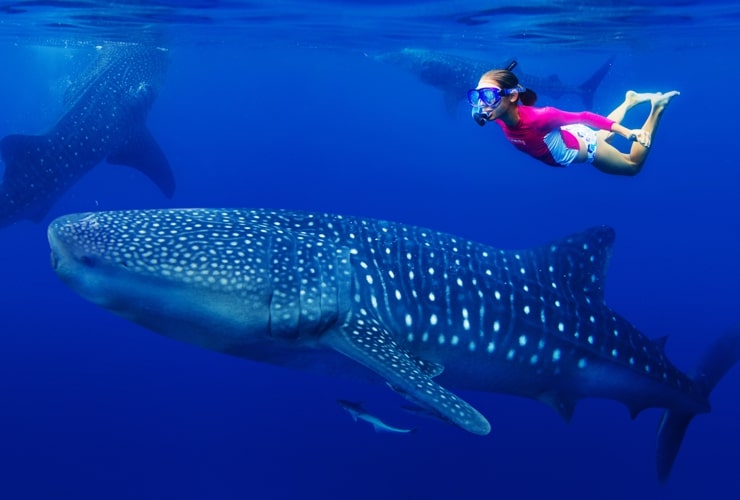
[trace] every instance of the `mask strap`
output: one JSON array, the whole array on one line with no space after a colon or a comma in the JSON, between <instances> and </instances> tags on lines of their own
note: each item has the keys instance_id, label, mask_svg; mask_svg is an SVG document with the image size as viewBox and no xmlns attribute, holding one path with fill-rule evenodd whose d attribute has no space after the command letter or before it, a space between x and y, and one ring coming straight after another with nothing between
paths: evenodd
<instances>
[{"instance_id":1,"label":"mask strap","mask_svg":"<svg viewBox=\"0 0 740 500\"><path fill-rule=\"evenodd\" d=\"M512 89L507 89L503 91L504 96L505 95L510 95L514 93L521 93L526 92L527 89L520 85L516 85L518 86Z\"/></svg>"}]
</instances>

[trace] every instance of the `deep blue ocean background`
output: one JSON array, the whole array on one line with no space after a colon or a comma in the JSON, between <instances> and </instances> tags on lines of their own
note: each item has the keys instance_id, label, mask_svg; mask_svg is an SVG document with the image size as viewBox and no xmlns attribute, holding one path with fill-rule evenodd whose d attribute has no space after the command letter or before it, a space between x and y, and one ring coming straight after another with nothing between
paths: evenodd
<instances>
[{"instance_id":1,"label":"deep blue ocean background","mask_svg":"<svg viewBox=\"0 0 740 500\"><path fill-rule=\"evenodd\" d=\"M697 417L690 427L668 484L660 486L654 472L655 430L662 411L649 409L632 422L624 406L611 401L582 400L570 425L542 403L495 394L463 393L492 422L492 434L482 437L399 410L405 401L387 388L252 363L163 338L84 301L58 279L50 266L45 226L64 213L106 209L174 207L262 207L325 211L393 220L437 229L498 247L525 249L602 223L615 227L617 236L607 282L606 301L650 337L668 336L667 353L677 366L688 371L716 336L740 320L740 225L737 115L740 68L737 59L740 7L736 2L540 2L420 1L194 2L182 3L0 2L1 43L0 134L45 132L60 116L64 91L90 60L95 43L157 39L172 55L166 80L147 121L175 171L178 192L167 201L147 178L127 167L100 164L68 192L40 225L25 221L0 230L0 499L486 498L653 499L736 498L740 493L740 369L732 370L712 394L713 413ZM634 178L610 177L582 164L554 170L514 150L495 125L476 127L463 102L450 114L439 92L400 68L378 62L373 55L414 46L498 61L516 57L525 72L579 84L612 55L615 64L596 93L593 111L606 114L622 100L625 91L681 90L666 112L644 171ZM376 434L364 422L356 423L334 401L339 398L358 400L391 424L418 428L413 435ZM580 111L584 106L576 96L541 97L539 104ZM640 126L647 107L632 110L627 125Z\"/></svg>"}]
</instances>

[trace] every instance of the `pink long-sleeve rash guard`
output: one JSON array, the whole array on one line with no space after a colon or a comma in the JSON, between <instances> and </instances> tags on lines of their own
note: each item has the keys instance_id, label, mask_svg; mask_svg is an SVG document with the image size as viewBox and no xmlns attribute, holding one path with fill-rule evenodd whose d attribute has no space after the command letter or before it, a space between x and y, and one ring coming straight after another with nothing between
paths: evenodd
<instances>
[{"instance_id":1,"label":"pink long-sleeve rash guard","mask_svg":"<svg viewBox=\"0 0 740 500\"><path fill-rule=\"evenodd\" d=\"M522 105L518 107L520 120L517 125L510 127L500 120L496 120L502 128L505 136L518 149L551 166L562 166L553 157L544 140L547 134L564 125L577 124L582 124L596 129L609 130L615 122L605 117L587 111L579 112L567 112L551 107L538 108ZM569 132L561 129L560 133L566 146L570 149L579 149L578 139Z\"/></svg>"}]
</instances>

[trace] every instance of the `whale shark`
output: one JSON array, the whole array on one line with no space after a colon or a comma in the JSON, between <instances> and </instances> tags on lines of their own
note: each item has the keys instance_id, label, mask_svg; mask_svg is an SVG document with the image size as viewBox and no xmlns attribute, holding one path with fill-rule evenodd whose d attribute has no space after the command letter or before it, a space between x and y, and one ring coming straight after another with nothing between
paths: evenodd
<instances>
[{"instance_id":1,"label":"whale shark","mask_svg":"<svg viewBox=\"0 0 740 500\"><path fill-rule=\"evenodd\" d=\"M593 396L623 402L633 417L649 406L666 409L659 428L656 464L660 481L666 481L689 422L696 415L710 411L709 394L740 357L740 328L732 328L715 342L691 376L671 364L664 351L665 338L650 339L606 304L604 294L606 268L616 233L609 226L595 227L537 247L520 250L500 249L434 230L386 221L331 214L259 209L170 209L96 212L61 216L48 227L52 266L62 281L87 300L160 334L212 350L260 362L380 382L439 419L481 436L490 433L489 420L453 390L488 391L532 398L547 404L569 421L578 400Z\"/></svg>"},{"instance_id":2,"label":"whale shark","mask_svg":"<svg viewBox=\"0 0 740 500\"><path fill-rule=\"evenodd\" d=\"M406 48L399 51L377 54L375 60L401 67L417 76L421 81L442 91L448 110L453 110L460 102L465 100L467 90L475 87L481 76L488 70L507 67L511 61L499 61L481 60L444 52L413 48ZM558 75L543 76L522 72L517 68L513 69L523 86L530 88L542 95L557 98L567 95L576 95L581 99L586 109L592 109L595 92L602 81L613 65L614 57L611 57L581 84L564 83Z\"/></svg>"},{"instance_id":3,"label":"whale shark","mask_svg":"<svg viewBox=\"0 0 740 500\"><path fill-rule=\"evenodd\" d=\"M394 427L384 422L378 417L367 412L363 405L358 402L339 399L337 403L351 415L354 421L362 420L371 424L376 432L401 433L410 433L414 432L414 429L406 429Z\"/></svg>"},{"instance_id":4,"label":"whale shark","mask_svg":"<svg viewBox=\"0 0 740 500\"><path fill-rule=\"evenodd\" d=\"M88 68L70 85L65 94L63 114L47 133L40 135L7 135L0 140L0 154L5 166L0 192L0 228L24 219L40 222L56 201L86 173L102 161L131 166L149 177L167 197L171 197L175 189L175 181L167 159L147 128L145 119L165 76L168 60L167 49L137 44L109 43L96 48L96 56Z\"/></svg>"}]
</instances>

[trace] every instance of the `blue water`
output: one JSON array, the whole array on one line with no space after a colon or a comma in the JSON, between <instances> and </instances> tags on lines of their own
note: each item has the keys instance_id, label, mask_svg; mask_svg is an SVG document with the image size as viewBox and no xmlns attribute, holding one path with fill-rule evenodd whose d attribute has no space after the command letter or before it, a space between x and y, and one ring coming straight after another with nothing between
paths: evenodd
<instances>
[{"instance_id":1,"label":"blue water","mask_svg":"<svg viewBox=\"0 0 740 500\"><path fill-rule=\"evenodd\" d=\"M63 197L40 225L25 221L0 230L0 499L484 498L733 498L740 494L739 369L730 372L712 395L713 413L698 417L690 428L668 484L659 486L654 473L654 434L661 412L649 409L632 422L623 406L611 401L583 400L570 425L541 403L496 394L463 393L493 424L489 437L472 436L455 427L399 411L404 401L388 389L240 360L160 337L84 301L58 280L50 266L45 224L60 214L101 209L211 206L291 208L366 216L431 227L499 247L524 249L601 223L618 231L605 292L609 304L651 337L669 336L667 354L679 367L689 371L711 340L740 319L740 222L737 192L740 181L736 150L740 68L735 59L740 10L735 2L650 2L651 8L636 2L518 2L505 8L492 1L328 2L165 2L161 3L3 2L0 6L2 79L0 83L0 135L43 132L59 118L65 89L85 65L95 44L108 40L156 40L170 49L172 65L147 122L176 172L176 197L167 201L143 175L126 167L100 164ZM583 164L555 170L517 152L494 126L476 127L463 104L449 113L439 92L402 69L374 61L373 54L408 47L428 48L499 61L516 56L524 71L578 84L613 54L616 63L596 93L594 111L605 114L620 102L626 89L682 91L666 112L644 171L635 178L609 177ZM392 424L418 428L414 435L376 434L362 422L356 424L334 401L339 398L358 400ZM569 110L583 109L578 97L539 100ZM628 126L639 127L647 110L637 108L629 115Z\"/></svg>"}]
</instances>

